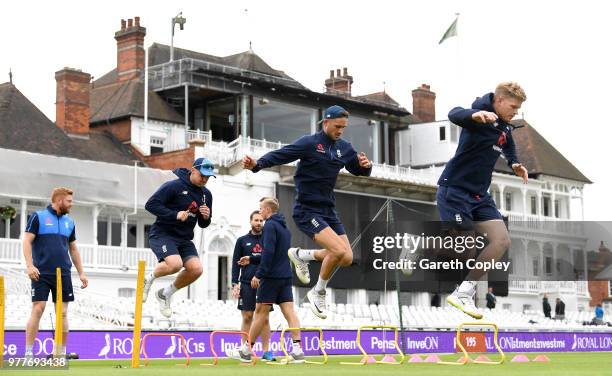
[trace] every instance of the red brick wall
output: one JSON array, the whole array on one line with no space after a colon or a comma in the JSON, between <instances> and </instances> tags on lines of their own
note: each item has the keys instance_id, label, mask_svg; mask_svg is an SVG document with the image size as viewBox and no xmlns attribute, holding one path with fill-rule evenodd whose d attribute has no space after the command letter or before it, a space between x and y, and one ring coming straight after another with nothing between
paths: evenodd
<instances>
[{"instance_id":1,"label":"red brick wall","mask_svg":"<svg viewBox=\"0 0 612 376\"><path fill-rule=\"evenodd\" d=\"M134 149L139 158L145 162L147 166L165 170L172 170L176 168L184 167L187 168L191 166L195 158L195 148L192 144L189 148L176 151L169 152L151 155L149 156L144 156Z\"/></svg>"},{"instance_id":2,"label":"red brick wall","mask_svg":"<svg viewBox=\"0 0 612 376\"><path fill-rule=\"evenodd\" d=\"M65 68L55 73L56 85L56 122L57 126L69 134L82 135L88 135L89 131L89 111L90 89L90 82L91 78L90 74L75 69Z\"/></svg>"},{"instance_id":3,"label":"red brick wall","mask_svg":"<svg viewBox=\"0 0 612 376\"><path fill-rule=\"evenodd\" d=\"M435 121L435 100L436 96L435 93L430 90L430 85L422 84L419 88L412 90L413 104L413 113L420 121L425 122L431 122Z\"/></svg>"},{"instance_id":4,"label":"red brick wall","mask_svg":"<svg viewBox=\"0 0 612 376\"><path fill-rule=\"evenodd\" d=\"M589 281L588 284L589 293L591 297L590 306L593 307L601 303L605 299L610 299L609 292L609 281Z\"/></svg>"}]
</instances>

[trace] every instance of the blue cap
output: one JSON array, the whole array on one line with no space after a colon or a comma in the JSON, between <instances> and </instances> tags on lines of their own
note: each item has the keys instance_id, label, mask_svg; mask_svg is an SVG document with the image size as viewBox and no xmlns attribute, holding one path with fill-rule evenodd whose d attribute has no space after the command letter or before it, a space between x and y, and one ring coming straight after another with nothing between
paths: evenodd
<instances>
[{"instance_id":1,"label":"blue cap","mask_svg":"<svg viewBox=\"0 0 612 376\"><path fill-rule=\"evenodd\" d=\"M192 166L193 167L197 169L204 176L212 176L216 178L214 174L214 164L209 159L205 158L197 158L194 162Z\"/></svg>"},{"instance_id":2,"label":"blue cap","mask_svg":"<svg viewBox=\"0 0 612 376\"><path fill-rule=\"evenodd\" d=\"M326 120L342 118L347 117L349 116L349 112L347 111L342 107L338 105L333 105L325 110L323 117L323 120Z\"/></svg>"}]
</instances>

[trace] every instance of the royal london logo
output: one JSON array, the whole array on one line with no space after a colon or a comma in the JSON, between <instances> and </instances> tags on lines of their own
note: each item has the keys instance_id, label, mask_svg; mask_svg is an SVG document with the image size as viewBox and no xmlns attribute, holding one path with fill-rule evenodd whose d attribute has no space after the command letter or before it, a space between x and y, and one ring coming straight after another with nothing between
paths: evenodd
<instances>
[{"instance_id":1,"label":"royal london logo","mask_svg":"<svg viewBox=\"0 0 612 376\"><path fill-rule=\"evenodd\" d=\"M325 153L325 151L323 146L320 142L316 147L316 151L320 153Z\"/></svg>"}]
</instances>

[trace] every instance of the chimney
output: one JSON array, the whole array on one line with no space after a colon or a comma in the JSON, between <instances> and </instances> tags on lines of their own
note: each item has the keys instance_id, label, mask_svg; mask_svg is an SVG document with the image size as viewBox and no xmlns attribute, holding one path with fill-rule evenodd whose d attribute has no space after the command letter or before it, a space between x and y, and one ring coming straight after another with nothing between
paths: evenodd
<instances>
[{"instance_id":1,"label":"chimney","mask_svg":"<svg viewBox=\"0 0 612 376\"><path fill-rule=\"evenodd\" d=\"M353 81L353 77L348 74L348 70L345 66L343 69L337 69L334 77L334 70L330 70L330 77L325 80L326 93L331 94L344 96L349 97L351 96L351 89Z\"/></svg>"},{"instance_id":2,"label":"chimney","mask_svg":"<svg viewBox=\"0 0 612 376\"><path fill-rule=\"evenodd\" d=\"M413 114L422 122L431 122L435 121L435 93L430 90L430 85L424 84L417 88L412 91L413 103Z\"/></svg>"},{"instance_id":3,"label":"chimney","mask_svg":"<svg viewBox=\"0 0 612 376\"><path fill-rule=\"evenodd\" d=\"M91 75L80 70L67 67L55 73L56 85L56 125L69 135L88 136L89 132L89 118L90 111L89 107L90 99L90 85Z\"/></svg>"},{"instance_id":4,"label":"chimney","mask_svg":"<svg viewBox=\"0 0 612 376\"><path fill-rule=\"evenodd\" d=\"M121 19L121 29L115 33L115 38L117 42L117 66L118 80L121 81L138 78L144 69L145 61L144 40L146 33L146 28L140 26L140 17L135 17L134 20L128 18L126 26L126 20Z\"/></svg>"}]
</instances>

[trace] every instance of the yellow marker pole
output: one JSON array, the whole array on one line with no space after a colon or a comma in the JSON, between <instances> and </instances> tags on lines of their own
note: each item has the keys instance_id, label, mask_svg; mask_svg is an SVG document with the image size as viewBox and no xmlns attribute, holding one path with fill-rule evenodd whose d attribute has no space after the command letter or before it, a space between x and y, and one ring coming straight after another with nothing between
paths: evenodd
<instances>
[{"instance_id":1,"label":"yellow marker pole","mask_svg":"<svg viewBox=\"0 0 612 376\"><path fill-rule=\"evenodd\" d=\"M63 307L62 284L62 279L61 268L57 267L56 270L56 315L55 336L54 340L55 346L54 356L60 357L60 349L62 344L63 328L63 321L62 317L63 313Z\"/></svg>"},{"instance_id":2,"label":"yellow marker pole","mask_svg":"<svg viewBox=\"0 0 612 376\"><path fill-rule=\"evenodd\" d=\"M145 265L145 261L141 260L138 263L138 268L137 283L135 305L134 323L132 357L132 368L138 368L140 359L141 330L142 311L144 283Z\"/></svg>"},{"instance_id":3,"label":"yellow marker pole","mask_svg":"<svg viewBox=\"0 0 612 376\"><path fill-rule=\"evenodd\" d=\"M4 348L4 325L5 303L5 296L4 281L4 277L0 275L0 352L0 368L3 368L3 357L2 353Z\"/></svg>"}]
</instances>

